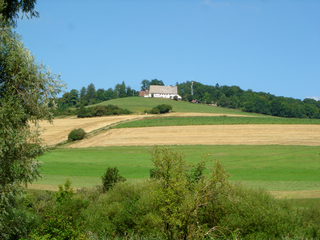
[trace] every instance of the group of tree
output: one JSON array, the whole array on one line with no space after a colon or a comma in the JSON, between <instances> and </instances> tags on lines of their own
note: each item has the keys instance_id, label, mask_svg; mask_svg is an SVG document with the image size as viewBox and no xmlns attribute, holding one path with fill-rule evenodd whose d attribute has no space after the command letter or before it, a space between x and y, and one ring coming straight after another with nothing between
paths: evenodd
<instances>
[{"instance_id":1,"label":"group of tree","mask_svg":"<svg viewBox=\"0 0 320 240\"><path fill-rule=\"evenodd\" d=\"M92 104L96 104L101 102L113 99L129 97L137 97L139 94L139 92L130 87L126 85L124 81L120 84L116 84L113 90L111 87L106 90L102 88L96 89L93 83L89 84L87 87L83 87L79 90L73 89L69 92L65 92L62 97L58 101L58 106L60 110L64 110L70 107L74 107L87 106ZM150 85L164 85L163 80L153 79L151 81L144 79L141 83L141 89L144 90L148 89Z\"/></svg>"},{"instance_id":2,"label":"group of tree","mask_svg":"<svg viewBox=\"0 0 320 240\"><path fill-rule=\"evenodd\" d=\"M278 97L269 93L261 92L255 92L251 90L243 90L237 86L220 86L217 83L215 86L205 85L198 82L193 82L193 95L191 95L191 82L188 81L180 84L177 84L179 93L185 101L191 101L196 99L206 104L217 104L217 106L243 110L243 111L290 118L320 118L320 101L315 101L317 100L307 98L303 100L284 97Z\"/></svg>"},{"instance_id":3,"label":"group of tree","mask_svg":"<svg viewBox=\"0 0 320 240\"><path fill-rule=\"evenodd\" d=\"M139 93L133 89L129 86L126 86L124 81L120 84L116 84L114 89L110 88L106 90L102 88L96 89L93 83L89 84L86 89L86 87L81 87L80 91L73 89L69 92L65 92L59 100L58 104L60 109L65 109L69 107L76 107L85 106L98 103L109 100L119 98L138 96Z\"/></svg>"}]
</instances>

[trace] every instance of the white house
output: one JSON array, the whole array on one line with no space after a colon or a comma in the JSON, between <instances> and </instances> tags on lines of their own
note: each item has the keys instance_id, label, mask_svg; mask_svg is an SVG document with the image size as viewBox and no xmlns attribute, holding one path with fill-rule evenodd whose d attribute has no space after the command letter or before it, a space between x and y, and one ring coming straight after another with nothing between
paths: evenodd
<instances>
[{"instance_id":1,"label":"white house","mask_svg":"<svg viewBox=\"0 0 320 240\"><path fill-rule=\"evenodd\" d=\"M144 97L148 97L163 98L172 98L175 96L179 97L178 98L178 99L182 99L182 98L179 94L178 96L178 91L177 86L168 86L154 85L150 85L149 87L149 91L144 94Z\"/></svg>"}]
</instances>

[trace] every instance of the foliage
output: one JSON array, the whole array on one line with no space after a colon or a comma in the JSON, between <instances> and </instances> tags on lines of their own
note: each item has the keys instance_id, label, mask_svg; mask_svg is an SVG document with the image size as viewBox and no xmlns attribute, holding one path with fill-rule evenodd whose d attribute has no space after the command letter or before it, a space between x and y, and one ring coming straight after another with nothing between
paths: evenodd
<instances>
[{"instance_id":1,"label":"foliage","mask_svg":"<svg viewBox=\"0 0 320 240\"><path fill-rule=\"evenodd\" d=\"M115 184L119 182L123 182L127 180L122 176L119 174L119 170L115 166L114 168L108 167L106 172L105 173L101 178L102 178L102 184L104 193L105 192L111 189Z\"/></svg>"},{"instance_id":2,"label":"foliage","mask_svg":"<svg viewBox=\"0 0 320 240\"><path fill-rule=\"evenodd\" d=\"M16 26L16 22L13 20L19 17L18 13L20 12L28 18L36 17L40 17L38 12L34 10L36 0L18 0L14 1L6 0L1 0L0 3L4 3L4 7L0 9L0 13L3 17L4 22L11 25Z\"/></svg>"},{"instance_id":3,"label":"foliage","mask_svg":"<svg viewBox=\"0 0 320 240\"><path fill-rule=\"evenodd\" d=\"M31 183L40 175L39 170L39 163L35 158L42 154L45 150L41 143L40 134L38 130L38 122L42 119L52 120L53 116L52 111L56 106L54 101L62 86L59 76L52 73L44 64L36 62L34 57L31 53L23 44L20 37L11 28L5 24L6 20L0 14L0 120L0 193L0 238L5 239L20 232L23 225L17 223L19 220L19 212L15 208L16 196L20 195L19 189L21 184ZM7 17L15 16L16 11L24 7L20 5L13 7ZM30 10L27 6L27 12L33 9L32 1L26 1L27 4L31 3ZM3 13L3 1L0 1L0 7L1 13ZM16 227L9 227L16 223ZM15 3L9 3L8 7ZM7 7L4 11L9 11Z\"/></svg>"},{"instance_id":4,"label":"foliage","mask_svg":"<svg viewBox=\"0 0 320 240\"><path fill-rule=\"evenodd\" d=\"M169 112L171 109L172 111L172 106L168 104L162 104L160 105L159 105L151 109L150 113L155 114L163 114Z\"/></svg>"},{"instance_id":5,"label":"foliage","mask_svg":"<svg viewBox=\"0 0 320 240\"><path fill-rule=\"evenodd\" d=\"M80 91L73 89L69 92L65 92L63 96L58 100L58 110L54 113L58 116L59 115L68 115L68 111L75 111L69 108L76 108L90 105L117 98L122 98L127 97L138 96L138 92L133 89L129 86L127 86L123 81L122 84L116 84L114 89L110 88L106 90L101 88L96 90L93 83L89 84L87 88L83 86Z\"/></svg>"},{"instance_id":6,"label":"foliage","mask_svg":"<svg viewBox=\"0 0 320 240\"><path fill-rule=\"evenodd\" d=\"M82 105L78 111L78 118L92 117L103 116L116 115L127 114L131 114L132 112L126 109L120 108L120 107L109 104L110 105L98 105L94 107L88 107L86 108L83 106Z\"/></svg>"},{"instance_id":7,"label":"foliage","mask_svg":"<svg viewBox=\"0 0 320 240\"><path fill-rule=\"evenodd\" d=\"M190 101L197 99L207 103L215 102L217 106L238 109L248 112L257 113L289 118L320 118L320 102L313 99L305 99L302 101L298 99L279 97L273 95L269 93L259 92L254 92L250 89L246 91L237 86L220 86L217 84L214 86L205 85L198 82L193 83L194 94L191 96L191 81L186 81L188 82L178 84L178 93L182 96L183 100Z\"/></svg>"},{"instance_id":8,"label":"foliage","mask_svg":"<svg viewBox=\"0 0 320 240\"><path fill-rule=\"evenodd\" d=\"M84 220L81 216L81 211L87 207L89 203L88 200L75 195L72 188L70 188L71 184L70 180L66 180L64 186L59 185L59 191L55 194L48 194L45 198L45 202L38 198L30 205L37 209L37 202L42 202L43 208L37 210L40 210L39 215L41 219L41 224L34 228L29 235L29 239L42 239L42 235L46 237L45 239L87 239L84 233Z\"/></svg>"},{"instance_id":9,"label":"foliage","mask_svg":"<svg viewBox=\"0 0 320 240\"><path fill-rule=\"evenodd\" d=\"M150 81L146 79L144 79L141 83L142 87L141 85L141 90L144 91L148 90L150 85L160 85L164 86L164 84L162 80L154 79L153 79Z\"/></svg>"},{"instance_id":10,"label":"foliage","mask_svg":"<svg viewBox=\"0 0 320 240\"><path fill-rule=\"evenodd\" d=\"M80 129L74 129L69 133L68 137L68 141L71 141L80 140L84 138L86 133L85 132L82 128L78 128Z\"/></svg>"}]
</instances>

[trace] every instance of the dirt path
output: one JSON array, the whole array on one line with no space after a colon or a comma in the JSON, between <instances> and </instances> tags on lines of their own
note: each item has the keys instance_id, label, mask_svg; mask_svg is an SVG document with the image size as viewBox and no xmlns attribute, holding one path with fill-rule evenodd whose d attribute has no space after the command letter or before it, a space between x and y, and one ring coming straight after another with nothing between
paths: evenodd
<instances>
[{"instance_id":1,"label":"dirt path","mask_svg":"<svg viewBox=\"0 0 320 240\"><path fill-rule=\"evenodd\" d=\"M301 145L320 146L320 125L288 125L263 124L259 125L217 125L185 126L156 127L136 128L131 128L111 129L92 138L83 140L68 147L75 148L102 146L123 146L146 145L194 145L198 144L211 145L239 145L243 144L248 145L271 145L275 144L284 145Z\"/></svg>"}]
</instances>

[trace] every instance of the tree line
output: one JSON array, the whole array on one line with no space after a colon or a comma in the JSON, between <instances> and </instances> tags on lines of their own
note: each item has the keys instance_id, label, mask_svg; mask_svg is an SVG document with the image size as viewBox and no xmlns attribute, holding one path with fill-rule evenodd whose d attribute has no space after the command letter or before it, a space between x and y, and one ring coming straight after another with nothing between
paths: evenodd
<instances>
[{"instance_id":1,"label":"tree line","mask_svg":"<svg viewBox=\"0 0 320 240\"><path fill-rule=\"evenodd\" d=\"M320 118L320 102L313 99L307 98L303 100L280 96L276 96L269 93L261 92L255 92L250 89L246 91L237 86L220 86L217 83L215 86L205 85L198 82L193 82L193 95L191 95L191 82L188 81L183 83L177 84L179 96L180 94L183 100L189 101L196 100L196 99L202 103L211 104L215 104L218 106L242 110L246 112L261 113L261 114L291 118Z\"/></svg>"},{"instance_id":2,"label":"tree line","mask_svg":"<svg viewBox=\"0 0 320 240\"><path fill-rule=\"evenodd\" d=\"M69 92L65 92L62 97L58 99L58 106L60 110L64 110L70 107L77 107L86 106L99 103L105 101L118 98L135 97L139 96L139 91L136 90L125 84L124 80L121 84L116 84L113 90L111 87L106 90L103 88L96 89L93 83L90 84L86 87L82 87L79 92L77 89L73 89ZM150 85L164 85L163 80L153 79L151 81L144 79L141 83L141 90L147 90Z\"/></svg>"}]
</instances>

